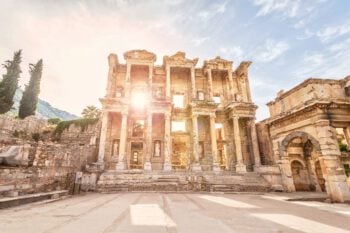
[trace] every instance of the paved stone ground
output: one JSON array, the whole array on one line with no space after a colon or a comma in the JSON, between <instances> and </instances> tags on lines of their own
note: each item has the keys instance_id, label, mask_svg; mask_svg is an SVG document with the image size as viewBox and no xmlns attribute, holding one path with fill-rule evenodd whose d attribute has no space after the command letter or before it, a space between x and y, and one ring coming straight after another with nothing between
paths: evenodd
<instances>
[{"instance_id":1,"label":"paved stone ground","mask_svg":"<svg viewBox=\"0 0 350 233\"><path fill-rule=\"evenodd\" d=\"M218 194L196 193L122 193L118 194L90 194L83 196L79 196L51 203L35 203L10 209L0 210L0 233L59 233L122 232L144 232L149 233L153 232L216 233L239 232L247 233L254 232L302 232L333 233L350 232L350 205L342 204L332 204L317 202L294 202L286 201L287 198L298 197L297 194L267 194L263 195L251 194Z\"/></svg>"}]
</instances>

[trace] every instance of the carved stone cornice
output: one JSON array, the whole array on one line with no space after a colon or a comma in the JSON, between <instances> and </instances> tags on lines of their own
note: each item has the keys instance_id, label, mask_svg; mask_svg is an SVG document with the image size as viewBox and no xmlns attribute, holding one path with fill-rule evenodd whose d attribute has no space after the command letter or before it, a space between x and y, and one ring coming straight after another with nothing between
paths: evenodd
<instances>
[{"instance_id":1,"label":"carved stone cornice","mask_svg":"<svg viewBox=\"0 0 350 233\"><path fill-rule=\"evenodd\" d=\"M221 70L232 70L232 67L233 61L230 61L223 59L219 56L217 56L217 57L213 59L207 60L204 61L203 69Z\"/></svg>"},{"instance_id":2,"label":"carved stone cornice","mask_svg":"<svg viewBox=\"0 0 350 233\"><path fill-rule=\"evenodd\" d=\"M198 61L198 58L192 59L190 59L186 58L186 53L180 51L175 54L171 56L164 56L163 59L163 65L167 66L176 67L195 67Z\"/></svg>"},{"instance_id":3,"label":"carved stone cornice","mask_svg":"<svg viewBox=\"0 0 350 233\"><path fill-rule=\"evenodd\" d=\"M255 118L255 113L257 108L258 108L255 104L251 103L241 102L231 102L225 106L225 111L228 113L229 117L229 118L233 118L235 116L247 118Z\"/></svg>"},{"instance_id":4,"label":"carved stone cornice","mask_svg":"<svg viewBox=\"0 0 350 233\"><path fill-rule=\"evenodd\" d=\"M248 77L248 70L249 66L253 63L250 61L245 61L241 62L239 66L237 68L235 72L235 76L238 78Z\"/></svg>"}]
</instances>

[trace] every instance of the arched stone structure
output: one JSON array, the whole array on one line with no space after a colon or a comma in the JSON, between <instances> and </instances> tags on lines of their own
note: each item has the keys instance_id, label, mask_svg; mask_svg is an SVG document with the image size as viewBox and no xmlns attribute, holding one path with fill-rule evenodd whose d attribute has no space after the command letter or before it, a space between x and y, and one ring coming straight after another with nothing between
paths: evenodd
<instances>
[{"instance_id":1,"label":"arched stone structure","mask_svg":"<svg viewBox=\"0 0 350 233\"><path fill-rule=\"evenodd\" d=\"M319 179L320 173L316 174L315 167L315 163L319 158L322 154L320 144L314 137L307 133L302 131L296 131L289 134L281 141L280 154L280 166L282 174L283 179L283 183L285 190L290 192L299 191L323 191L319 183ZM295 143L296 139L298 143ZM301 166L295 166L299 164ZM290 148L291 150L287 150Z\"/></svg>"}]
</instances>

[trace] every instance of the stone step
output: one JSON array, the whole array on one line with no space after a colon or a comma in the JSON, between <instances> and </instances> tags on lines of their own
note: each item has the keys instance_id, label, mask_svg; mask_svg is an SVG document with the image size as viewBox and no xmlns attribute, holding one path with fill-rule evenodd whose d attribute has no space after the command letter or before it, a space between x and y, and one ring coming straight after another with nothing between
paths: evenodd
<instances>
[{"instance_id":1,"label":"stone step","mask_svg":"<svg viewBox=\"0 0 350 233\"><path fill-rule=\"evenodd\" d=\"M13 207L16 206L30 203L40 201L51 199L57 199L64 196L68 195L68 190L59 190L61 191L56 191L40 193L31 194L13 197L0 198L0 209L5 208Z\"/></svg>"}]
</instances>

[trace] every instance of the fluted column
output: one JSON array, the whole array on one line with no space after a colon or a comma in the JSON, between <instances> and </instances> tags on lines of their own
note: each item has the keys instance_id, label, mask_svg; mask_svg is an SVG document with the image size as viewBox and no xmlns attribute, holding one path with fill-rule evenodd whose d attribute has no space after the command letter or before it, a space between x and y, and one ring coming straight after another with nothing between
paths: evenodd
<instances>
[{"instance_id":1,"label":"fluted column","mask_svg":"<svg viewBox=\"0 0 350 233\"><path fill-rule=\"evenodd\" d=\"M228 69L228 73L229 87L229 91L231 100L234 100L234 87L232 74L232 70L230 69Z\"/></svg>"},{"instance_id":2,"label":"fluted column","mask_svg":"<svg viewBox=\"0 0 350 233\"><path fill-rule=\"evenodd\" d=\"M98 159L98 163L104 163L105 149L107 135L108 125L108 112L103 112L102 117L102 122L100 138L99 148Z\"/></svg>"},{"instance_id":3,"label":"fluted column","mask_svg":"<svg viewBox=\"0 0 350 233\"><path fill-rule=\"evenodd\" d=\"M116 169L119 170L124 170L125 168L125 156L126 152L127 134L127 120L128 116L127 112L123 112L121 113L122 117L121 124L120 143L118 159L118 164L117 162Z\"/></svg>"},{"instance_id":4,"label":"fluted column","mask_svg":"<svg viewBox=\"0 0 350 233\"><path fill-rule=\"evenodd\" d=\"M211 69L207 69L208 81L208 88L209 96L209 100L213 100L213 89L212 78L212 74Z\"/></svg>"},{"instance_id":5,"label":"fluted column","mask_svg":"<svg viewBox=\"0 0 350 233\"><path fill-rule=\"evenodd\" d=\"M192 91L191 89L192 93L192 99L196 99L196 91L195 76L195 68L193 67L191 67L191 81L192 87L191 85Z\"/></svg>"},{"instance_id":6,"label":"fluted column","mask_svg":"<svg viewBox=\"0 0 350 233\"><path fill-rule=\"evenodd\" d=\"M152 170L150 159L151 159L152 149L152 113L150 112L149 111L147 115L146 132L146 151L147 151L145 156L144 169L145 170L149 171Z\"/></svg>"},{"instance_id":7,"label":"fluted column","mask_svg":"<svg viewBox=\"0 0 350 233\"><path fill-rule=\"evenodd\" d=\"M171 99L171 89L170 85L171 87L170 72L170 66L167 65L166 68L166 99L169 100Z\"/></svg>"},{"instance_id":8,"label":"fluted column","mask_svg":"<svg viewBox=\"0 0 350 233\"><path fill-rule=\"evenodd\" d=\"M165 127L164 148L164 164L163 169L164 171L168 171L172 170L171 159L171 137L170 118L170 113L166 112L164 116L165 116Z\"/></svg>"},{"instance_id":9,"label":"fluted column","mask_svg":"<svg viewBox=\"0 0 350 233\"><path fill-rule=\"evenodd\" d=\"M217 153L217 141L216 137L215 120L215 115L213 114L214 115L210 115L210 127L211 145L213 161L212 170L216 172L221 170L220 169L218 162Z\"/></svg>"},{"instance_id":10,"label":"fluted column","mask_svg":"<svg viewBox=\"0 0 350 233\"><path fill-rule=\"evenodd\" d=\"M234 138L236 154L236 172L246 172L246 167L244 164L242 152L241 142L239 124L239 118L238 116L234 116L233 118Z\"/></svg>"},{"instance_id":11,"label":"fluted column","mask_svg":"<svg viewBox=\"0 0 350 233\"><path fill-rule=\"evenodd\" d=\"M261 165L260 157L259 146L257 137L255 121L253 120L250 121L251 139L252 146L254 158L254 165L255 169Z\"/></svg>"},{"instance_id":12,"label":"fluted column","mask_svg":"<svg viewBox=\"0 0 350 233\"><path fill-rule=\"evenodd\" d=\"M197 114L193 114L192 117L192 132L193 150L193 157L194 159L192 164L191 165L191 169L194 171L201 171L201 167L199 162L198 145L198 116Z\"/></svg>"}]
</instances>

